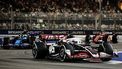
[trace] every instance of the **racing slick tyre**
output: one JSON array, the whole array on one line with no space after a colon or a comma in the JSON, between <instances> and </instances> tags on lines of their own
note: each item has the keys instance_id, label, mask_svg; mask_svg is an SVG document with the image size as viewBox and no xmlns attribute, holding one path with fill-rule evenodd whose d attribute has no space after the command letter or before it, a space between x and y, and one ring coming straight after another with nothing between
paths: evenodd
<instances>
[{"instance_id":1,"label":"racing slick tyre","mask_svg":"<svg viewBox=\"0 0 122 69\"><path fill-rule=\"evenodd\" d=\"M101 58L102 61L108 61L112 60L112 58Z\"/></svg>"},{"instance_id":2,"label":"racing slick tyre","mask_svg":"<svg viewBox=\"0 0 122 69\"><path fill-rule=\"evenodd\" d=\"M43 59L47 56L48 52L48 50L45 46L43 42L36 43L35 41L35 44L33 46L32 53L34 58L37 59Z\"/></svg>"},{"instance_id":3,"label":"racing slick tyre","mask_svg":"<svg viewBox=\"0 0 122 69\"><path fill-rule=\"evenodd\" d=\"M110 55L111 55L111 57L103 58L100 59L103 61L110 61L112 59L113 53L113 49L110 43L103 43L103 45L100 45L98 49L99 52L104 52Z\"/></svg>"},{"instance_id":4,"label":"racing slick tyre","mask_svg":"<svg viewBox=\"0 0 122 69\"><path fill-rule=\"evenodd\" d=\"M63 62L67 61L67 55L65 51L66 51L65 45L64 47L63 45L60 49L59 54L59 59L62 63Z\"/></svg>"},{"instance_id":5,"label":"racing slick tyre","mask_svg":"<svg viewBox=\"0 0 122 69\"><path fill-rule=\"evenodd\" d=\"M10 49L9 42L10 44L10 38L8 37L4 37L4 40L2 48L5 49Z\"/></svg>"}]
</instances>

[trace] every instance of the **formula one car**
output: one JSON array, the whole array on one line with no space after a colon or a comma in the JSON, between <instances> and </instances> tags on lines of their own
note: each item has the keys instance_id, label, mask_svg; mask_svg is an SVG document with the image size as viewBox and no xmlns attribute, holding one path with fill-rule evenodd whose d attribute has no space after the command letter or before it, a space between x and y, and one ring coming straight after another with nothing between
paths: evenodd
<instances>
[{"instance_id":1,"label":"formula one car","mask_svg":"<svg viewBox=\"0 0 122 69\"><path fill-rule=\"evenodd\" d=\"M82 42L80 38L70 38L63 40L52 40L46 39L45 42L42 41L37 38L34 42L33 45L34 43L33 47L32 52L34 58L37 59L51 58L54 59L54 58L59 60L61 61L65 61L75 59L79 59L86 60L92 62L97 62L108 61L112 59L112 57L114 57L115 56L111 44L103 42L104 41L100 41L100 43L98 47L93 47L90 45L85 45L83 41Z\"/></svg>"},{"instance_id":2,"label":"formula one car","mask_svg":"<svg viewBox=\"0 0 122 69\"><path fill-rule=\"evenodd\" d=\"M15 41L14 46L16 48L31 48L31 45L29 41L29 36L25 35L24 35L20 37Z\"/></svg>"},{"instance_id":3,"label":"formula one car","mask_svg":"<svg viewBox=\"0 0 122 69\"><path fill-rule=\"evenodd\" d=\"M30 38L28 35L19 35L21 36L9 37L5 37L4 39L3 46L1 46L5 49L16 48L24 48L22 49L27 48L32 48L30 41L29 37Z\"/></svg>"}]
</instances>

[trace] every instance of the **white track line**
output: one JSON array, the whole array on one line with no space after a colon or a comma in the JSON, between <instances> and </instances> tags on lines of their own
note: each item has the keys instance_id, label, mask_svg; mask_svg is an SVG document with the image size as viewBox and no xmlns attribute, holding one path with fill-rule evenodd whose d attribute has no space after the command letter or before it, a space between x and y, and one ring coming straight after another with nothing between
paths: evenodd
<instances>
[{"instance_id":1,"label":"white track line","mask_svg":"<svg viewBox=\"0 0 122 69\"><path fill-rule=\"evenodd\" d=\"M122 64L122 61L120 61L110 60L112 61L104 62L102 63L111 64Z\"/></svg>"}]
</instances>

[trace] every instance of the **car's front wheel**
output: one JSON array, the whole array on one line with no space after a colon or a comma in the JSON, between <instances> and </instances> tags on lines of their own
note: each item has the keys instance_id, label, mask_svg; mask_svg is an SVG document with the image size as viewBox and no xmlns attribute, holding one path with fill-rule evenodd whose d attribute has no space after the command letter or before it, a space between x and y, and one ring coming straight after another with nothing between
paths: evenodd
<instances>
[{"instance_id":1,"label":"car's front wheel","mask_svg":"<svg viewBox=\"0 0 122 69\"><path fill-rule=\"evenodd\" d=\"M35 43L33 49L32 50L32 54L35 59L44 59L47 55L48 51L46 47L45 49L45 45L44 47L43 43L40 42L40 45L38 47Z\"/></svg>"}]
</instances>

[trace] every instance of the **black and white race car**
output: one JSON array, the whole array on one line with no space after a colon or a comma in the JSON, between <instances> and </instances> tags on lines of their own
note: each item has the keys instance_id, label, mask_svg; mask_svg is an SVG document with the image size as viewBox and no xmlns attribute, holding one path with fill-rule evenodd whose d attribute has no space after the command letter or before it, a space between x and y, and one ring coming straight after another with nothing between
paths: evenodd
<instances>
[{"instance_id":1,"label":"black and white race car","mask_svg":"<svg viewBox=\"0 0 122 69\"><path fill-rule=\"evenodd\" d=\"M53 39L46 39L45 42L38 39L38 38L34 41L33 45L34 43L33 47L32 52L34 58L37 59L41 59L48 58L57 59L61 61L65 61L69 60L76 59L86 60L92 62L97 62L108 61L112 59L115 55L118 55L114 53L112 46L110 43L105 43L102 41L101 40L98 47L93 47L90 45L85 45L81 38L72 37L74 38L69 38L61 40ZM54 34L53 37L55 36Z\"/></svg>"}]
</instances>

